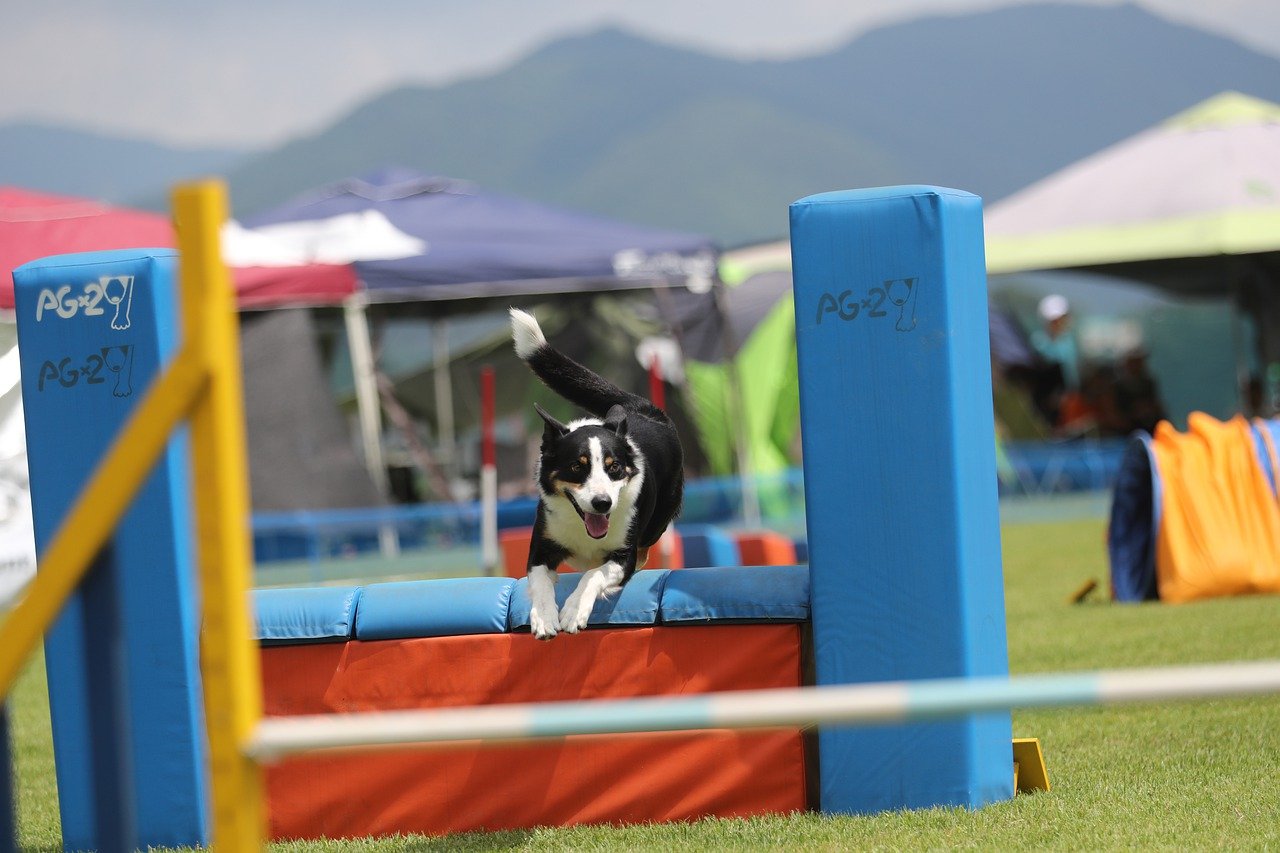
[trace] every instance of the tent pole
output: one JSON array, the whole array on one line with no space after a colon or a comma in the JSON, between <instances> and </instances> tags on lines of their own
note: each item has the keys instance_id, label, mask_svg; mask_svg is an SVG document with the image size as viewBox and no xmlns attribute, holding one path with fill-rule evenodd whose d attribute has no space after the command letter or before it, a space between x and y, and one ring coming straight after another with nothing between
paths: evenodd
<instances>
[{"instance_id":1,"label":"tent pole","mask_svg":"<svg viewBox=\"0 0 1280 853\"><path fill-rule=\"evenodd\" d=\"M483 567L488 575L501 576L499 539L497 525L497 480L495 426L496 406L495 373L493 366L485 365L481 371L481 514L481 549Z\"/></svg>"},{"instance_id":2,"label":"tent pole","mask_svg":"<svg viewBox=\"0 0 1280 853\"><path fill-rule=\"evenodd\" d=\"M743 524L750 529L759 529L762 525L762 516L755 474L752 462L749 433L745 420L745 412L736 357L732 357L727 364L729 380L727 384L730 401L730 409L735 441L735 447L742 499Z\"/></svg>"},{"instance_id":3,"label":"tent pole","mask_svg":"<svg viewBox=\"0 0 1280 853\"><path fill-rule=\"evenodd\" d=\"M743 524L749 529L759 529L763 523L744 415L740 381L734 348L735 337L724 301L726 285L718 275L713 283L712 295L716 314L720 320L720 339L724 354L726 374L725 393L726 419L733 446L736 471L739 483ZM669 296L663 287L655 287L653 291L658 302L668 300ZM683 338L678 328L671 328L683 353L686 349Z\"/></svg>"},{"instance_id":4,"label":"tent pole","mask_svg":"<svg viewBox=\"0 0 1280 853\"><path fill-rule=\"evenodd\" d=\"M450 366L449 323L447 319L432 320L432 332L435 394L439 448L438 457L442 462L447 477L452 481L457 467L455 414L453 404Z\"/></svg>"},{"instance_id":5,"label":"tent pole","mask_svg":"<svg viewBox=\"0 0 1280 853\"><path fill-rule=\"evenodd\" d=\"M376 381L374 360L367 314L367 300L362 293L350 295L343 303L345 321L354 381L365 465L380 495L385 499L389 492L388 477L381 448L381 413ZM385 524L379 527L380 551L383 557L393 557L399 554L398 539L393 525Z\"/></svg>"},{"instance_id":6,"label":"tent pole","mask_svg":"<svg viewBox=\"0 0 1280 853\"><path fill-rule=\"evenodd\" d=\"M726 286L721 281L714 291L714 301L722 322L722 336L726 359L726 389L730 427L732 433L741 494L743 522L748 529L759 529L762 525L762 515L754 468L751 457L750 436L745 419L745 409L734 341L735 333L731 326L730 315L724 303Z\"/></svg>"}]
</instances>

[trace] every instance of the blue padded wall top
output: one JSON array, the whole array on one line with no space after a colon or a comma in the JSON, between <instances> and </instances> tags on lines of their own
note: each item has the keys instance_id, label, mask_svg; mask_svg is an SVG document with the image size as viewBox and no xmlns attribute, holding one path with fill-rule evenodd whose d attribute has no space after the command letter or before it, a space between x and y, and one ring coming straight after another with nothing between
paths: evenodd
<instances>
[{"instance_id":1,"label":"blue padded wall top","mask_svg":"<svg viewBox=\"0 0 1280 853\"><path fill-rule=\"evenodd\" d=\"M266 646L330 641L394 639L528 631L530 606L526 579L477 577L383 583L357 587L286 588L253 591L257 638ZM701 624L712 622L795 622L809 619L809 576L807 566L730 567L677 570L644 570L637 572L619 595L597 602L588 625L602 627ZM559 576L556 589L557 603L562 607L582 575L568 572Z\"/></svg>"},{"instance_id":2,"label":"blue padded wall top","mask_svg":"<svg viewBox=\"0 0 1280 853\"><path fill-rule=\"evenodd\" d=\"M806 566L764 566L760 567L742 567L727 571L715 569L690 569L672 572L666 583L661 600L660 619L664 624L724 621L748 621L771 622L804 621L809 618L809 574Z\"/></svg>"},{"instance_id":3,"label":"blue padded wall top","mask_svg":"<svg viewBox=\"0 0 1280 853\"><path fill-rule=\"evenodd\" d=\"M324 641L344 641L353 637L357 610L362 591L360 587L289 588L252 590L252 601L257 638L265 643L279 644Z\"/></svg>"},{"instance_id":4,"label":"blue padded wall top","mask_svg":"<svg viewBox=\"0 0 1280 853\"><path fill-rule=\"evenodd\" d=\"M588 622L589 626L652 625L657 622L662 589L671 570L643 570L637 572L617 596L597 601ZM517 581L511 601L508 630L528 630L530 603L527 577ZM562 607L575 589L581 575L576 573L564 573L559 576L556 587L557 606Z\"/></svg>"},{"instance_id":5,"label":"blue padded wall top","mask_svg":"<svg viewBox=\"0 0 1280 853\"><path fill-rule=\"evenodd\" d=\"M365 587L356 619L355 639L372 640L506 632L507 616L515 581L509 578L473 577L422 581L412 581L372 584Z\"/></svg>"}]
</instances>

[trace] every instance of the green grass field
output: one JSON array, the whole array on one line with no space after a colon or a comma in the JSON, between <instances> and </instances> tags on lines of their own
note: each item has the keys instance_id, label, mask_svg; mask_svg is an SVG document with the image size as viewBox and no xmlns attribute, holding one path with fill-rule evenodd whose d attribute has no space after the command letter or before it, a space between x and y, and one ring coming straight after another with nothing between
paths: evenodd
<instances>
[{"instance_id":1,"label":"green grass field","mask_svg":"<svg viewBox=\"0 0 1280 853\"><path fill-rule=\"evenodd\" d=\"M938 809L860 817L832 817L810 814L619 828L584 827L431 838L407 837L371 841L277 844L278 851L591 850L793 850L975 848L992 850L1157 848L1277 849L1280 842L1280 697L1195 703L1014 712L1014 734L1041 738L1052 784L1051 792L1026 795L976 811ZM1235 598L1181 606L1108 604L1099 592L1080 606L1067 604L1067 597L1089 577L1105 589L1107 572L1101 520L1074 521L1007 525L1003 533L1010 660L1014 674L1280 657L1280 597ZM21 679L12 701L22 843L25 850L61 849L43 666L32 665Z\"/></svg>"}]
</instances>

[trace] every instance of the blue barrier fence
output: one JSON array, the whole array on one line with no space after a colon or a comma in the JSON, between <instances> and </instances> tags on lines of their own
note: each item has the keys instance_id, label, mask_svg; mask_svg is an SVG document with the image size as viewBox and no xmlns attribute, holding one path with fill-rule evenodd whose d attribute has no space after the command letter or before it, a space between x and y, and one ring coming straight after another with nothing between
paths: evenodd
<instances>
[{"instance_id":1,"label":"blue barrier fence","mask_svg":"<svg viewBox=\"0 0 1280 853\"><path fill-rule=\"evenodd\" d=\"M395 531L402 550L445 552L455 549L478 547L480 532L479 503L402 505L382 508L256 513L253 518L255 560L260 564L287 561L325 561L374 554L379 551L379 531L388 526ZM1010 443L1004 448L1010 466L1000 484L1002 496L1058 494L1108 490L1113 486L1123 454L1125 440L1063 443ZM755 482L764 527L801 539L805 534L805 508L802 470L796 468L779 474L759 477ZM742 527L742 485L736 477L698 479L687 484L681 523ZM500 502L497 521L500 530L532 525L537 501L529 497Z\"/></svg>"},{"instance_id":2,"label":"blue barrier fence","mask_svg":"<svg viewBox=\"0 0 1280 853\"><path fill-rule=\"evenodd\" d=\"M1033 442L1010 442L1005 445L1005 454L1011 470L1001 478L1001 494L1051 494L1069 492L1108 490L1113 486L1123 458L1127 440L1121 438L1101 440L1055 443Z\"/></svg>"}]
</instances>

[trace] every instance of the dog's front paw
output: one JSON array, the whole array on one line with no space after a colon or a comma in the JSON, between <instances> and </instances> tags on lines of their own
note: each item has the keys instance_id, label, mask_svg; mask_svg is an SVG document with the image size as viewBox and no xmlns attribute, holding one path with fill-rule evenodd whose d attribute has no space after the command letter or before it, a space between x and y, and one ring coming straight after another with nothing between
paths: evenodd
<instances>
[{"instance_id":1,"label":"dog's front paw","mask_svg":"<svg viewBox=\"0 0 1280 853\"><path fill-rule=\"evenodd\" d=\"M575 594L570 596L560 612L559 619L561 628L565 633L574 634L586 628L594 605L594 598Z\"/></svg>"},{"instance_id":2,"label":"dog's front paw","mask_svg":"<svg viewBox=\"0 0 1280 853\"><path fill-rule=\"evenodd\" d=\"M533 635L539 640L547 641L553 639L557 634L560 628L556 613L553 609L548 617L544 616L539 609L535 607L530 610L530 628Z\"/></svg>"}]
</instances>

